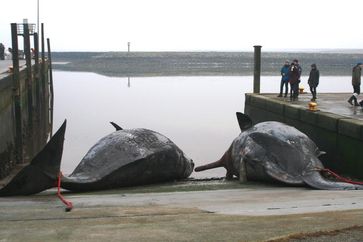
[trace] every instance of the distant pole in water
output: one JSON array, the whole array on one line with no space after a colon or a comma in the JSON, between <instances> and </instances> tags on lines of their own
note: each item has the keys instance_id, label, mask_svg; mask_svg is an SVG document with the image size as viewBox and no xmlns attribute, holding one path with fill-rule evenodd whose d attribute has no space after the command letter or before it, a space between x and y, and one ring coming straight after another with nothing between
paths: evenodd
<instances>
[{"instance_id":1,"label":"distant pole in water","mask_svg":"<svg viewBox=\"0 0 363 242\"><path fill-rule=\"evenodd\" d=\"M128 52L130 52L130 42L126 43L128 44Z\"/></svg>"},{"instance_id":2,"label":"distant pole in water","mask_svg":"<svg viewBox=\"0 0 363 242\"><path fill-rule=\"evenodd\" d=\"M260 93L260 85L261 67L261 50L262 46L258 45L254 46L254 85L253 83L254 88L253 93Z\"/></svg>"}]
</instances>

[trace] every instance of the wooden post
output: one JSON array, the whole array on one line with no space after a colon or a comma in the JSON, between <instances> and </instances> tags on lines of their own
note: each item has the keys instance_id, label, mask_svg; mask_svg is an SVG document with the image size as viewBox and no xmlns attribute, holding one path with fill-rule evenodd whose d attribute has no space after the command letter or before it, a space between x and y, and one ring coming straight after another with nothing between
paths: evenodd
<instances>
[{"instance_id":1,"label":"wooden post","mask_svg":"<svg viewBox=\"0 0 363 242\"><path fill-rule=\"evenodd\" d=\"M30 130L32 130L33 126L33 91L32 82L33 84L32 77L32 66L31 61L32 57L30 45L29 25L25 22L23 25L24 34L23 32L24 40L24 50L26 61L26 75L27 73L26 82L27 91L28 111L28 122Z\"/></svg>"},{"instance_id":2,"label":"wooden post","mask_svg":"<svg viewBox=\"0 0 363 242\"><path fill-rule=\"evenodd\" d=\"M50 123L51 121L50 130L50 138L53 134L52 133L53 115L54 97L53 83L52 66L51 50L50 43L50 39L48 38L47 37L48 55L48 62L49 68L50 92Z\"/></svg>"},{"instance_id":3,"label":"wooden post","mask_svg":"<svg viewBox=\"0 0 363 242\"><path fill-rule=\"evenodd\" d=\"M254 86L253 84L254 88L253 93L260 93L260 85L261 67L261 50L262 46L257 45L255 46L254 47Z\"/></svg>"},{"instance_id":4,"label":"wooden post","mask_svg":"<svg viewBox=\"0 0 363 242\"><path fill-rule=\"evenodd\" d=\"M12 43L12 51L13 73L13 91L14 107L15 129L15 148L16 152L15 157L17 163L23 163L23 144L22 123L21 104L20 87L20 83L18 51L18 42L17 23L11 23Z\"/></svg>"},{"instance_id":5,"label":"wooden post","mask_svg":"<svg viewBox=\"0 0 363 242\"><path fill-rule=\"evenodd\" d=\"M40 100L40 88L39 81L40 83L39 65L39 37L38 33L34 33L34 47L35 51L34 58L34 73L35 91L35 108L38 109L39 108ZM39 114L39 111L37 110L36 113Z\"/></svg>"},{"instance_id":6,"label":"wooden post","mask_svg":"<svg viewBox=\"0 0 363 242\"><path fill-rule=\"evenodd\" d=\"M40 74L42 95L41 98L42 102L46 101L45 100L46 90L45 71L45 49L44 32L44 25L42 22L41 27L41 67ZM43 106L43 103L42 104Z\"/></svg>"}]
</instances>

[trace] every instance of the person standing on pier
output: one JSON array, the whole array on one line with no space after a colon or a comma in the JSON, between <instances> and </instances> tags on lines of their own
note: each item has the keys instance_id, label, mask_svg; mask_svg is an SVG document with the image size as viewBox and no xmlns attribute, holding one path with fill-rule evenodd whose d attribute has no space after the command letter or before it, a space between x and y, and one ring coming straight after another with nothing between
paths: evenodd
<instances>
[{"instance_id":1,"label":"person standing on pier","mask_svg":"<svg viewBox=\"0 0 363 242\"><path fill-rule=\"evenodd\" d=\"M348 99L348 103L355 106L360 106L358 103L357 98L360 93L361 76L362 64L363 63L359 62L353 67L352 72L352 77L353 95ZM354 100L354 105L353 103Z\"/></svg>"},{"instance_id":2,"label":"person standing on pier","mask_svg":"<svg viewBox=\"0 0 363 242\"><path fill-rule=\"evenodd\" d=\"M281 76L280 92L278 96L278 97L282 97L283 92L283 88L285 85L285 90L284 97L287 97L288 90L289 74L289 70L290 64L289 66L289 61L285 61L285 63L283 67L282 67L280 72L282 77Z\"/></svg>"},{"instance_id":3,"label":"person standing on pier","mask_svg":"<svg viewBox=\"0 0 363 242\"><path fill-rule=\"evenodd\" d=\"M5 47L2 42L1 44L0 42L0 60L4 60L5 58Z\"/></svg>"},{"instance_id":4,"label":"person standing on pier","mask_svg":"<svg viewBox=\"0 0 363 242\"><path fill-rule=\"evenodd\" d=\"M316 98L317 91L316 93L316 89L319 83L319 76L320 78L319 70L317 68L316 64L312 64L311 66L311 70L309 76L308 82L310 89L311 92L313 97L312 97L311 101L315 101L317 97Z\"/></svg>"},{"instance_id":5,"label":"person standing on pier","mask_svg":"<svg viewBox=\"0 0 363 242\"><path fill-rule=\"evenodd\" d=\"M293 101L297 100L299 91L299 85L301 73L301 68L298 63L298 60L295 59L291 64L289 68L289 74L290 92L290 97L291 101Z\"/></svg>"}]
</instances>

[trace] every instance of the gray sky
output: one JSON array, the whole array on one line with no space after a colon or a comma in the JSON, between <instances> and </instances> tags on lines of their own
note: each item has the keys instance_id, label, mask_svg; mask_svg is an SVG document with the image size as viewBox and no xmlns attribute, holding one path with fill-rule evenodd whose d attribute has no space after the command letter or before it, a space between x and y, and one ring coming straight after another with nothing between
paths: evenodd
<instances>
[{"instance_id":1,"label":"gray sky","mask_svg":"<svg viewBox=\"0 0 363 242\"><path fill-rule=\"evenodd\" d=\"M252 50L252 46L258 44L263 46L264 50L344 48L349 49L363 49L363 35L362 30L363 0L303 0L297 1L279 0L104 0L40 0L40 22L45 23L45 34L51 41L53 51L127 51L127 41L131 41L131 50L140 51L235 51ZM30 23L37 23L37 0L7 0L1 2L0 27L0 39L6 46L10 46L10 22L20 23L26 17Z\"/></svg>"}]
</instances>

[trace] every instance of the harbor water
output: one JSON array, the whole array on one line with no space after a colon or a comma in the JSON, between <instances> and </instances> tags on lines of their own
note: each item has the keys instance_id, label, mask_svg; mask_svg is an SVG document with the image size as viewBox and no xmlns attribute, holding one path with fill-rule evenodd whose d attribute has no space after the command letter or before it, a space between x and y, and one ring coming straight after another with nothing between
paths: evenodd
<instances>
[{"instance_id":1,"label":"harbor water","mask_svg":"<svg viewBox=\"0 0 363 242\"><path fill-rule=\"evenodd\" d=\"M54 131L60 126L64 119L67 119L67 125L62 164L62 171L66 174L71 173L89 149L101 138L115 130L108 122L113 121L125 129L144 128L155 130L165 135L180 147L198 165L218 160L228 148L233 140L239 133L239 128L235 116L236 111L244 112L244 94L253 91L253 78L249 76L201 76L177 77L173 76L161 77L108 77L93 73L85 72L54 71L54 86L55 92L54 115ZM351 76L322 76L318 88L318 97L320 92L351 92ZM275 93L279 92L280 76L261 76L261 93ZM218 168L200 173L193 173L192 177L216 177L224 176L226 171L222 168ZM301 85L308 91L307 77L303 75Z\"/></svg>"}]
</instances>

